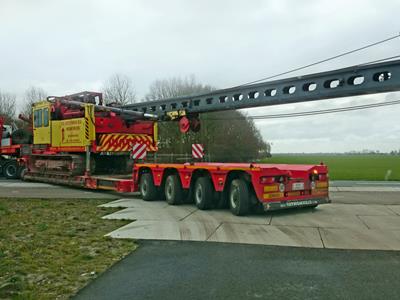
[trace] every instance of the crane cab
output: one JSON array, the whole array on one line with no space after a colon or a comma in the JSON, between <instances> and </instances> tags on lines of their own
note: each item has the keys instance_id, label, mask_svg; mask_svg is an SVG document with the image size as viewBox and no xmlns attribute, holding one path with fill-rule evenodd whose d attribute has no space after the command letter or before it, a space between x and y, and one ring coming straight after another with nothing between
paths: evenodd
<instances>
[{"instance_id":1,"label":"crane cab","mask_svg":"<svg viewBox=\"0 0 400 300\"><path fill-rule=\"evenodd\" d=\"M50 115L50 106L51 104L47 101L42 101L37 103L33 107L33 138L34 144L51 144L51 138Z\"/></svg>"}]
</instances>

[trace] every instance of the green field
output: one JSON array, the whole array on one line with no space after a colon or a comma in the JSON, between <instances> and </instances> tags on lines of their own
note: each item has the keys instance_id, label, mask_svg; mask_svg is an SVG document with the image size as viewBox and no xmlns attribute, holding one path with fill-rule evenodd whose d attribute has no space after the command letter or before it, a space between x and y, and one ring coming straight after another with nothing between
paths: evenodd
<instances>
[{"instance_id":1,"label":"green field","mask_svg":"<svg viewBox=\"0 0 400 300\"><path fill-rule=\"evenodd\" d=\"M388 155L300 155L280 155L276 154L269 158L263 160L263 162L270 163L306 164L319 164L321 161L329 167L330 180L373 180L378 181L387 179L393 181L400 181L400 156Z\"/></svg>"}]
</instances>

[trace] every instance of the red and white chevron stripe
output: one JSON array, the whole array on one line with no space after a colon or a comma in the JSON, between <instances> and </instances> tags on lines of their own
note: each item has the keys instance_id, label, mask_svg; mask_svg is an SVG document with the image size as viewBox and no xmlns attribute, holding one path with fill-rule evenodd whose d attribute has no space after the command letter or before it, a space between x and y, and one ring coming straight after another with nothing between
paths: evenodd
<instances>
[{"instance_id":1,"label":"red and white chevron stripe","mask_svg":"<svg viewBox=\"0 0 400 300\"><path fill-rule=\"evenodd\" d=\"M131 154L133 159L143 159L145 158L147 153L146 149L147 145L145 144L135 143L132 148L132 150Z\"/></svg>"},{"instance_id":2,"label":"red and white chevron stripe","mask_svg":"<svg viewBox=\"0 0 400 300\"><path fill-rule=\"evenodd\" d=\"M200 159L204 157L204 148L202 144L192 144L192 154L193 158Z\"/></svg>"}]
</instances>

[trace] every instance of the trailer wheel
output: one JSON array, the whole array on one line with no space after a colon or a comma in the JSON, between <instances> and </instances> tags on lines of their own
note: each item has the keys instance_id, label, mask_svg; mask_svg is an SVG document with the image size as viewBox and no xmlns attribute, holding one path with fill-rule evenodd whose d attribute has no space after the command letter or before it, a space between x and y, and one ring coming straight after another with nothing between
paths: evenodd
<instances>
[{"instance_id":1,"label":"trailer wheel","mask_svg":"<svg viewBox=\"0 0 400 300\"><path fill-rule=\"evenodd\" d=\"M219 209L223 209L228 208L228 192L230 192L226 189L224 189L224 191L216 193L214 201L215 208Z\"/></svg>"},{"instance_id":2,"label":"trailer wheel","mask_svg":"<svg viewBox=\"0 0 400 300\"><path fill-rule=\"evenodd\" d=\"M247 214L249 210L249 203L250 205L249 196L249 192L248 187L245 181L240 179L236 179L232 181L229 192L229 203L230 209L233 214L238 216L242 216Z\"/></svg>"},{"instance_id":3,"label":"trailer wheel","mask_svg":"<svg viewBox=\"0 0 400 300\"><path fill-rule=\"evenodd\" d=\"M17 162L15 161L9 161L9 162L5 164L3 171L4 175L6 179L16 179L18 176L18 169Z\"/></svg>"},{"instance_id":4,"label":"trailer wheel","mask_svg":"<svg viewBox=\"0 0 400 300\"><path fill-rule=\"evenodd\" d=\"M18 173L18 178L22 179L23 181L24 179L24 178L28 170L26 166L23 166L19 168Z\"/></svg>"},{"instance_id":5,"label":"trailer wheel","mask_svg":"<svg viewBox=\"0 0 400 300\"><path fill-rule=\"evenodd\" d=\"M194 200L195 204L199 209L204 210L211 208L213 199L213 188L212 183L208 177L201 177L196 180L196 181L194 189Z\"/></svg>"},{"instance_id":6,"label":"trailer wheel","mask_svg":"<svg viewBox=\"0 0 400 300\"><path fill-rule=\"evenodd\" d=\"M182 203L184 194L180 179L178 175L174 174L170 175L166 178L164 190L165 194L165 198L168 204L172 205L176 205Z\"/></svg>"},{"instance_id":7,"label":"trailer wheel","mask_svg":"<svg viewBox=\"0 0 400 300\"><path fill-rule=\"evenodd\" d=\"M157 187L155 186L153 181L153 177L151 173L145 173L141 175L140 180L139 186L141 195L143 200L148 201L152 201L157 199L158 193Z\"/></svg>"}]
</instances>

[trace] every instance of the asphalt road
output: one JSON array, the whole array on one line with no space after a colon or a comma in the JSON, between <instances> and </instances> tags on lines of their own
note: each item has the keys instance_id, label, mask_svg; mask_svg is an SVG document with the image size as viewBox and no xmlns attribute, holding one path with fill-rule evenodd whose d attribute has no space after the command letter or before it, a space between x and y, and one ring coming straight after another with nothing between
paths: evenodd
<instances>
[{"instance_id":1,"label":"asphalt road","mask_svg":"<svg viewBox=\"0 0 400 300\"><path fill-rule=\"evenodd\" d=\"M139 249L115 265L78 293L74 300L97 299L238 299L398 299L400 294L400 252L385 251L336 250L250 245L196 242L150 241L140 241Z\"/></svg>"}]
</instances>

